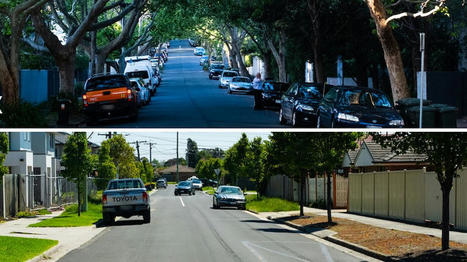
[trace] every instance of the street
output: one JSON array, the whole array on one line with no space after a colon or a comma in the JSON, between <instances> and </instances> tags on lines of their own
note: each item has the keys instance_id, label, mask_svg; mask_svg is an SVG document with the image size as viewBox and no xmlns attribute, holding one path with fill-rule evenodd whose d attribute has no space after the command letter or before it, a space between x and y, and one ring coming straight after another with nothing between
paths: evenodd
<instances>
[{"instance_id":1,"label":"street","mask_svg":"<svg viewBox=\"0 0 467 262\"><path fill-rule=\"evenodd\" d=\"M209 80L207 72L204 72L199 64L200 56L193 56L193 49L187 40L176 40L171 42L169 50L169 58L162 72L162 82L150 104L140 109L138 120L131 122L125 119L102 122L98 126L113 127L171 128L183 127L188 128L198 128L253 127L257 128L274 127L281 127L278 120L278 112L269 110L253 111L253 105L254 101L253 96L245 95L228 95L226 89L218 89L218 80Z\"/></svg>"},{"instance_id":2,"label":"street","mask_svg":"<svg viewBox=\"0 0 467 262\"><path fill-rule=\"evenodd\" d=\"M142 224L142 218L134 217L127 219L121 219L86 244L68 254L58 261L64 262L76 261L213 261L361 261L351 255L315 241L300 234L296 231L256 217L244 211L233 209L212 209L212 197L198 191L195 196L173 196L174 185L169 185L168 189L162 189L151 196L151 224Z\"/></svg>"}]
</instances>

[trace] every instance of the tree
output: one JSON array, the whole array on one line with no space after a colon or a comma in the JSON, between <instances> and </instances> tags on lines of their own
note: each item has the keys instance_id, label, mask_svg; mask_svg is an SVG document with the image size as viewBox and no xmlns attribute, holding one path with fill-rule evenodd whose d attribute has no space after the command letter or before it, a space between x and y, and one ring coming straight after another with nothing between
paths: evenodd
<instances>
[{"instance_id":1,"label":"tree","mask_svg":"<svg viewBox=\"0 0 467 262\"><path fill-rule=\"evenodd\" d=\"M450 228L449 221L449 211L450 201L449 197L453 184L454 177L458 176L457 172L462 169L462 165L466 163L467 157L467 133L430 133L426 132L420 133L403 133L399 132L392 135L386 135L374 134L376 141L380 143L383 147L387 147L397 154L403 154L412 151L418 154L426 155L427 161L436 173L438 182L440 183L442 194L442 250L449 250L449 232Z\"/></svg>"},{"instance_id":2,"label":"tree","mask_svg":"<svg viewBox=\"0 0 467 262\"><path fill-rule=\"evenodd\" d=\"M147 182L152 182L154 179L154 169L150 162L149 161L146 157L144 157L141 162L142 163L143 171L144 171L143 174L144 177Z\"/></svg>"},{"instance_id":3,"label":"tree","mask_svg":"<svg viewBox=\"0 0 467 262\"><path fill-rule=\"evenodd\" d=\"M199 156L198 147L196 142L190 138L188 138L187 141L186 157L187 161L187 165L190 167L195 168L199 160Z\"/></svg>"},{"instance_id":4,"label":"tree","mask_svg":"<svg viewBox=\"0 0 467 262\"><path fill-rule=\"evenodd\" d=\"M137 177L138 172L135 163L134 165L135 160L134 155L134 149L127 143L125 139L121 134L118 134L113 136L109 139L102 143L108 143L110 148L110 155L114 164L117 168L117 178L124 177ZM121 173L124 176L120 176Z\"/></svg>"},{"instance_id":5,"label":"tree","mask_svg":"<svg viewBox=\"0 0 467 262\"><path fill-rule=\"evenodd\" d=\"M44 0L30 0L26 1L2 1L0 4L0 12L2 16L0 19L0 27L1 31L0 36L0 76L1 74L0 82L3 92L3 97L2 102L8 104L16 104L19 100L19 71L20 69L19 60L21 41L24 28L28 17L35 9L43 5L48 1Z\"/></svg>"},{"instance_id":6,"label":"tree","mask_svg":"<svg viewBox=\"0 0 467 262\"><path fill-rule=\"evenodd\" d=\"M4 174L8 173L8 168L5 166L3 166L3 162L5 161L7 153L8 153L9 149L9 142L8 133L4 132L1 132L0 135L0 183L2 180L2 178Z\"/></svg>"},{"instance_id":7,"label":"tree","mask_svg":"<svg viewBox=\"0 0 467 262\"><path fill-rule=\"evenodd\" d=\"M256 184L257 198L260 198L261 194L261 183L264 176L264 156L265 158L264 149L264 145L260 137L256 137L250 142L249 147L249 153L250 167L251 165L250 171L251 177L255 180Z\"/></svg>"},{"instance_id":8,"label":"tree","mask_svg":"<svg viewBox=\"0 0 467 262\"><path fill-rule=\"evenodd\" d=\"M110 180L115 178L116 172L116 167L110 155L110 145L108 141L104 141L101 145L99 153L97 169L98 173L98 176L96 180L96 185L99 191L100 190L104 190Z\"/></svg>"},{"instance_id":9,"label":"tree","mask_svg":"<svg viewBox=\"0 0 467 262\"><path fill-rule=\"evenodd\" d=\"M88 174L90 173L92 168L90 151L87 145L87 138L85 132L74 132L68 139L64 146L63 156L62 160L62 164L66 169L61 173L65 178L69 178L77 184L78 194L78 216L80 216L82 207L82 198L88 196L82 196L83 187L86 185L87 179Z\"/></svg>"},{"instance_id":10,"label":"tree","mask_svg":"<svg viewBox=\"0 0 467 262\"><path fill-rule=\"evenodd\" d=\"M216 180L217 178L214 170L222 167L222 160L217 158L211 158L207 159L201 159L197 164L195 169L200 178L212 179Z\"/></svg>"},{"instance_id":11,"label":"tree","mask_svg":"<svg viewBox=\"0 0 467 262\"><path fill-rule=\"evenodd\" d=\"M169 159L164 162L164 167L168 167L171 166L176 165L177 161L177 159L175 158L171 158L173 159ZM183 158L178 158L178 161L179 165L187 165L187 161Z\"/></svg>"},{"instance_id":12,"label":"tree","mask_svg":"<svg viewBox=\"0 0 467 262\"><path fill-rule=\"evenodd\" d=\"M247 153L249 149L249 143L247 135L244 133L242 133L242 136L237 143L236 143L230 148L226 152L224 163L224 168L228 171L231 182L237 185L239 176L248 177L249 172L248 167L249 169L249 162L247 157Z\"/></svg>"}]
</instances>

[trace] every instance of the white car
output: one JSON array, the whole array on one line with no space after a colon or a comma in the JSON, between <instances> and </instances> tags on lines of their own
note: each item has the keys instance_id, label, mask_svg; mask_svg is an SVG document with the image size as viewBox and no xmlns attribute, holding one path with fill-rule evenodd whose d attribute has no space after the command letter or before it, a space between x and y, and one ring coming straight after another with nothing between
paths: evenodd
<instances>
[{"instance_id":1,"label":"white car","mask_svg":"<svg viewBox=\"0 0 467 262\"><path fill-rule=\"evenodd\" d=\"M138 94L140 97L140 101L141 105L146 105L150 103L151 99L151 97L149 89L144 85L144 81L140 78L130 78L130 84L133 86L137 86L139 89Z\"/></svg>"},{"instance_id":2,"label":"white car","mask_svg":"<svg viewBox=\"0 0 467 262\"><path fill-rule=\"evenodd\" d=\"M132 62L132 60L129 60L125 69L124 73L130 78L142 78L145 83L145 84L150 90L152 95L156 93L156 88L159 84L159 80L156 76L152 68L151 62L148 60L141 60L136 62Z\"/></svg>"},{"instance_id":3,"label":"white car","mask_svg":"<svg viewBox=\"0 0 467 262\"><path fill-rule=\"evenodd\" d=\"M253 88L251 79L247 77L241 76L235 76L237 77L233 77L228 87L228 93L230 94L233 92L239 92L250 93L254 90Z\"/></svg>"},{"instance_id":4,"label":"white car","mask_svg":"<svg viewBox=\"0 0 467 262\"><path fill-rule=\"evenodd\" d=\"M194 189L197 190L202 190L203 184L198 178L193 178L195 179L191 179L192 184Z\"/></svg>"},{"instance_id":5,"label":"white car","mask_svg":"<svg viewBox=\"0 0 467 262\"><path fill-rule=\"evenodd\" d=\"M232 82L233 77L235 77L239 75L237 71L224 70L221 75L219 79L219 88L228 88L230 83L231 80Z\"/></svg>"},{"instance_id":6,"label":"white car","mask_svg":"<svg viewBox=\"0 0 467 262\"><path fill-rule=\"evenodd\" d=\"M205 54L205 49L202 47L196 47L193 52L193 54L197 56L201 56Z\"/></svg>"}]
</instances>

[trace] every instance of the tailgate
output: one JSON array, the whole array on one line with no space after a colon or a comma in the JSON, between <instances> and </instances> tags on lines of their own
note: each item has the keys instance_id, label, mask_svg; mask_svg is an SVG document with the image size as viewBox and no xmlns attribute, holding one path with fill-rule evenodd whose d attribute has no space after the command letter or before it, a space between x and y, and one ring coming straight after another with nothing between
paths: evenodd
<instances>
[{"instance_id":1,"label":"tailgate","mask_svg":"<svg viewBox=\"0 0 467 262\"><path fill-rule=\"evenodd\" d=\"M89 104L106 101L112 101L116 100L125 99L128 97L128 88L124 87L120 87L122 88L117 88L98 91L92 91L86 92L87 99Z\"/></svg>"},{"instance_id":2,"label":"tailgate","mask_svg":"<svg viewBox=\"0 0 467 262\"><path fill-rule=\"evenodd\" d=\"M147 203L143 198L143 193L146 192L145 189L130 189L126 190L108 190L103 193L107 196L107 203L103 205L107 207L110 206L115 206L136 205L140 205L147 204Z\"/></svg>"}]
</instances>

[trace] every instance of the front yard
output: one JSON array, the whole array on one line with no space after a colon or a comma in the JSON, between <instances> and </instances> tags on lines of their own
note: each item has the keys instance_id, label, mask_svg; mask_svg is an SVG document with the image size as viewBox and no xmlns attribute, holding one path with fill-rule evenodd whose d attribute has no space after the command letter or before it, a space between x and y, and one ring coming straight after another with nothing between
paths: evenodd
<instances>
[{"instance_id":1,"label":"front yard","mask_svg":"<svg viewBox=\"0 0 467 262\"><path fill-rule=\"evenodd\" d=\"M99 204L95 204L90 201L88 203L88 212L81 212L81 216L78 217L77 210L77 204L69 205L61 215L56 217L44 220L35 224L31 224L30 227L69 227L90 226L98 222L102 217L102 206Z\"/></svg>"},{"instance_id":2,"label":"front yard","mask_svg":"<svg viewBox=\"0 0 467 262\"><path fill-rule=\"evenodd\" d=\"M257 199L256 193L251 195L246 195L247 204L246 205L247 210L258 212L273 212L288 211L292 211L299 210L299 204L295 202L290 201L278 198L274 198L264 197Z\"/></svg>"},{"instance_id":3,"label":"front yard","mask_svg":"<svg viewBox=\"0 0 467 262\"><path fill-rule=\"evenodd\" d=\"M5 262L15 262L26 261L44 252L54 246L58 244L57 240L40 239L34 238L10 237L4 236L0 236L0 261Z\"/></svg>"}]
</instances>

